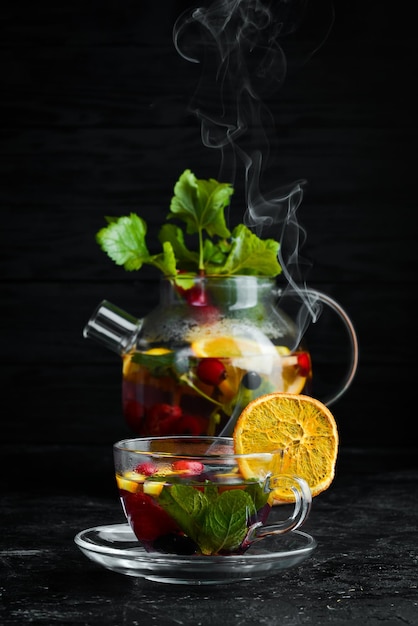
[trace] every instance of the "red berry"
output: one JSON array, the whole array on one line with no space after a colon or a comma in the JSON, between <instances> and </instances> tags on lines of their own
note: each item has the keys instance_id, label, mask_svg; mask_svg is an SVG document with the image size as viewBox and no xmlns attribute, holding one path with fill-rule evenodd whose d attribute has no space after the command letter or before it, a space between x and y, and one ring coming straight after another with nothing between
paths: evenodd
<instances>
[{"instance_id":1,"label":"red berry","mask_svg":"<svg viewBox=\"0 0 418 626\"><path fill-rule=\"evenodd\" d=\"M170 418L177 419L181 416L182 412L181 408L176 405L171 405L167 403L158 403L153 405L151 409L151 413L156 417L160 419L165 419Z\"/></svg>"},{"instance_id":2,"label":"red berry","mask_svg":"<svg viewBox=\"0 0 418 626\"><path fill-rule=\"evenodd\" d=\"M194 475L202 473L204 469L204 465L200 462L196 461L180 460L174 462L172 466L174 471L186 471L190 474L194 474Z\"/></svg>"},{"instance_id":3,"label":"red berry","mask_svg":"<svg viewBox=\"0 0 418 626\"><path fill-rule=\"evenodd\" d=\"M139 402L135 400L128 400L124 405L124 412L132 418L141 419L144 414L144 409L143 405Z\"/></svg>"},{"instance_id":4,"label":"red berry","mask_svg":"<svg viewBox=\"0 0 418 626\"><path fill-rule=\"evenodd\" d=\"M174 423L171 424L172 428L171 434L194 435L194 436L203 435L207 435L207 419L197 416L188 414L184 414Z\"/></svg>"},{"instance_id":5,"label":"red berry","mask_svg":"<svg viewBox=\"0 0 418 626\"><path fill-rule=\"evenodd\" d=\"M173 406L166 403L156 403L147 412L147 423L148 433L151 435L166 435L177 432L176 429L176 423L182 415L182 409L178 406Z\"/></svg>"},{"instance_id":6,"label":"red berry","mask_svg":"<svg viewBox=\"0 0 418 626\"><path fill-rule=\"evenodd\" d=\"M196 308L193 312L194 317L199 324L212 324L219 320L220 314L219 309L211 305L203 306Z\"/></svg>"},{"instance_id":7,"label":"red berry","mask_svg":"<svg viewBox=\"0 0 418 626\"><path fill-rule=\"evenodd\" d=\"M148 476L150 476L154 474L158 471L158 467L155 463L151 462L146 462L138 464L134 469L134 472Z\"/></svg>"},{"instance_id":8,"label":"red berry","mask_svg":"<svg viewBox=\"0 0 418 626\"><path fill-rule=\"evenodd\" d=\"M129 400L123 404L123 412L127 423L130 428L135 431L141 431L141 423L144 417L144 408L142 404L135 400Z\"/></svg>"},{"instance_id":9,"label":"red berry","mask_svg":"<svg viewBox=\"0 0 418 626\"><path fill-rule=\"evenodd\" d=\"M297 355L298 363L299 374L304 377L308 377L311 367L311 363L309 354L305 352L303 352Z\"/></svg>"},{"instance_id":10,"label":"red berry","mask_svg":"<svg viewBox=\"0 0 418 626\"><path fill-rule=\"evenodd\" d=\"M159 507L149 495L138 492L134 494L129 494L125 496L125 503L127 512L135 534L140 541L152 541L161 536L169 533L178 531L177 525L164 510Z\"/></svg>"},{"instance_id":11,"label":"red berry","mask_svg":"<svg viewBox=\"0 0 418 626\"><path fill-rule=\"evenodd\" d=\"M199 379L203 382L207 384L216 386L220 384L227 376L226 370L224 365L219 359L213 358L207 358L200 361L197 368L196 372Z\"/></svg>"},{"instance_id":12,"label":"red berry","mask_svg":"<svg viewBox=\"0 0 418 626\"><path fill-rule=\"evenodd\" d=\"M213 323L219 319L220 312L216 307L211 305L207 290L204 283L198 283L187 289L186 289L178 285L177 288L178 293L184 298L188 305L194 308L193 315L199 324L208 324Z\"/></svg>"},{"instance_id":13,"label":"red berry","mask_svg":"<svg viewBox=\"0 0 418 626\"><path fill-rule=\"evenodd\" d=\"M203 286L199 285L196 285L190 289L186 293L186 299L188 303L193 306L197 306L199 307L208 305L208 299L207 294Z\"/></svg>"},{"instance_id":14,"label":"red berry","mask_svg":"<svg viewBox=\"0 0 418 626\"><path fill-rule=\"evenodd\" d=\"M189 305L198 307L203 306L207 306L208 302L207 292L203 283L198 283L189 288L184 288L177 284L177 290L180 295L183 296L186 301Z\"/></svg>"}]
</instances>

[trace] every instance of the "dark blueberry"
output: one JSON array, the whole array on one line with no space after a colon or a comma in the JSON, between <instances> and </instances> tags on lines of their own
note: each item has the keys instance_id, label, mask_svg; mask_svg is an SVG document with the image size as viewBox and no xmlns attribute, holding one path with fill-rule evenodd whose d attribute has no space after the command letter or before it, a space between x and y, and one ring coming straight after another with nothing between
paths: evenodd
<instances>
[{"instance_id":1,"label":"dark blueberry","mask_svg":"<svg viewBox=\"0 0 418 626\"><path fill-rule=\"evenodd\" d=\"M261 378L257 372L251 371L245 374L242 380L242 382L243 386L250 390L254 390L258 388L262 382Z\"/></svg>"},{"instance_id":2,"label":"dark blueberry","mask_svg":"<svg viewBox=\"0 0 418 626\"><path fill-rule=\"evenodd\" d=\"M161 536L153 542L153 549L159 552L181 555L192 555L198 551L198 546L188 537L176 534L167 534L162 536Z\"/></svg>"}]
</instances>

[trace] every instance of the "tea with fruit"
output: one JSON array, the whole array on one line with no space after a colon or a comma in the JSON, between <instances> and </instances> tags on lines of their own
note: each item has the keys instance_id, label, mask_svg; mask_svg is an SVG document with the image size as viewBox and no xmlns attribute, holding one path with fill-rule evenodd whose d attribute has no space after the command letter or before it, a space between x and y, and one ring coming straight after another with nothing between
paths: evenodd
<instances>
[{"instance_id":1,"label":"tea with fruit","mask_svg":"<svg viewBox=\"0 0 418 626\"><path fill-rule=\"evenodd\" d=\"M210 357L182 356L181 363L177 362L175 353L167 348L153 348L143 353L135 349L123 356L123 377L122 390L123 412L129 426L139 435L167 435L171 434L212 435L219 434L234 411L239 411L256 396L274 391L302 392L309 384L312 373L309 352L292 352L283 346L275 346L275 354L228 357Z\"/></svg>"},{"instance_id":2,"label":"tea with fruit","mask_svg":"<svg viewBox=\"0 0 418 626\"><path fill-rule=\"evenodd\" d=\"M283 534L301 525L309 513L311 494L306 481L293 475L281 475L284 451L280 450L236 455L232 438L182 436L178 437L156 437L121 440L114 445L116 480L123 510L130 526L143 547L149 552L204 556L242 554L255 542L270 534ZM295 500L290 516L270 526L266 522L274 500L274 495L279 484L290 486Z\"/></svg>"},{"instance_id":3,"label":"tea with fruit","mask_svg":"<svg viewBox=\"0 0 418 626\"><path fill-rule=\"evenodd\" d=\"M244 480L235 464L221 466L215 469L206 467L201 461L177 460L172 463L164 462L153 463L147 462L140 463L131 471L116 477L124 512L137 538L147 550L180 554L227 554L246 550L245 537L252 525L266 521L271 505L262 484L256 480ZM234 526L229 526L229 511L234 511ZM205 516L204 523L196 527L195 515L200 519Z\"/></svg>"}]
</instances>

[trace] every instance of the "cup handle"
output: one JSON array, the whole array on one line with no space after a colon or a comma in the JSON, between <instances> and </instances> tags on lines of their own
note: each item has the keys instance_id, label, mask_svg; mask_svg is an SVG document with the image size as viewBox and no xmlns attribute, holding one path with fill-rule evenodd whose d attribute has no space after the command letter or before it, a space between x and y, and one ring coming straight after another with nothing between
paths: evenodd
<instances>
[{"instance_id":1,"label":"cup handle","mask_svg":"<svg viewBox=\"0 0 418 626\"><path fill-rule=\"evenodd\" d=\"M261 522L255 524L250 528L244 543L251 544L270 535L278 535L286 533L297 528L302 525L308 516L311 508L312 501L312 497L310 489L307 482L302 478L295 475L271 475L266 482L266 489L270 491L275 489L282 483L286 482L288 487L291 489L295 497L294 507L292 514L285 519L272 524L263 525Z\"/></svg>"},{"instance_id":2,"label":"cup handle","mask_svg":"<svg viewBox=\"0 0 418 626\"><path fill-rule=\"evenodd\" d=\"M350 341L351 353L351 359L350 364L345 376L342 381L339 389L328 397L322 400L325 405L329 406L335 403L347 390L350 386L353 380L357 370L359 361L359 351L357 335L351 320L347 313L338 302L323 292L310 288L303 288L300 292L319 300L328 306L336 313L343 323L347 332ZM285 293L293 293L300 296L300 293L293 289Z\"/></svg>"}]
</instances>

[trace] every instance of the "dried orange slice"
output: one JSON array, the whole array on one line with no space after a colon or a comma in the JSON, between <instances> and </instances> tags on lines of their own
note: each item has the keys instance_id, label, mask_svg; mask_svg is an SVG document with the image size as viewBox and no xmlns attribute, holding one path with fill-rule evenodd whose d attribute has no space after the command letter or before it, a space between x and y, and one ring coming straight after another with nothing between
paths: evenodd
<instances>
[{"instance_id":1,"label":"dried orange slice","mask_svg":"<svg viewBox=\"0 0 418 626\"><path fill-rule=\"evenodd\" d=\"M305 479L309 486L313 497L327 489L333 481L338 450L338 433L335 418L326 406L315 398L304 395L277 392L260 396L249 403L243 410L237 421L233 435L235 453L240 454L284 450L279 473L296 475ZM255 459L239 459L240 471L246 479L259 474ZM289 502L294 500L293 492L284 486L274 490L274 498L280 501Z\"/></svg>"}]
</instances>

